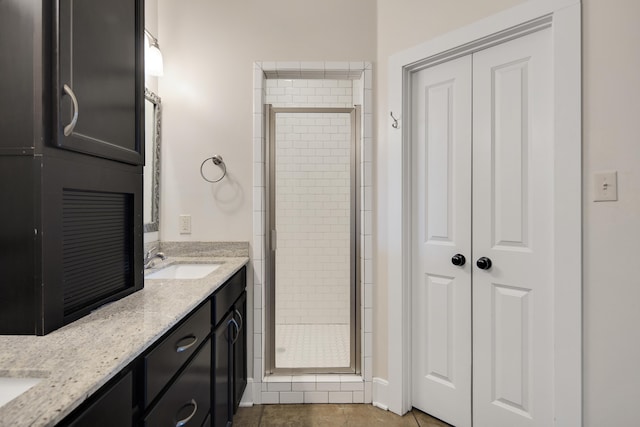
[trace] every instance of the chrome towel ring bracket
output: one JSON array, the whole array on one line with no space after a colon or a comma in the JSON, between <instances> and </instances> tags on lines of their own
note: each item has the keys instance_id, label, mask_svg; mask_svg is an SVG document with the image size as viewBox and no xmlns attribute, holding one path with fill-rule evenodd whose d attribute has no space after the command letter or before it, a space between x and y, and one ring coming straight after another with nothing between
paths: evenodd
<instances>
[{"instance_id":1,"label":"chrome towel ring bracket","mask_svg":"<svg viewBox=\"0 0 640 427\"><path fill-rule=\"evenodd\" d=\"M203 179L208 182L215 183L221 181L225 177L227 172L226 170L226 166L221 155L215 155L208 158L203 161L200 167L200 172ZM205 164L210 159L214 165L219 166L222 170L222 175L218 178L214 180L209 179L204 175L203 168Z\"/></svg>"}]
</instances>

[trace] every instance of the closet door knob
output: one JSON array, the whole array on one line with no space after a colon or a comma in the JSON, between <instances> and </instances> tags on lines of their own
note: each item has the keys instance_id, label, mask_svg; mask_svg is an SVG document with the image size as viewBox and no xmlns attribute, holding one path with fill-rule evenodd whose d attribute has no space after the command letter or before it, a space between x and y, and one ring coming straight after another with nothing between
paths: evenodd
<instances>
[{"instance_id":1,"label":"closet door knob","mask_svg":"<svg viewBox=\"0 0 640 427\"><path fill-rule=\"evenodd\" d=\"M456 266L463 266L466 262L466 258L461 254L455 254L451 259L452 264Z\"/></svg>"},{"instance_id":2,"label":"closet door knob","mask_svg":"<svg viewBox=\"0 0 640 427\"><path fill-rule=\"evenodd\" d=\"M476 263L477 267L481 269L486 270L490 269L492 265L492 261L488 258L486 257L482 257L478 259Z\"/></svg>"}]
</instances>

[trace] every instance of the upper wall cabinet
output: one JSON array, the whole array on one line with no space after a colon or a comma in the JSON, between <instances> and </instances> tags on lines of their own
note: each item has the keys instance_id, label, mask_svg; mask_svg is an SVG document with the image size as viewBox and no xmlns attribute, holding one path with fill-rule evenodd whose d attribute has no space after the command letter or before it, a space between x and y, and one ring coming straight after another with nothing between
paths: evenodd
<instances>
[{"instance_id":1,"label":"upper wall cabinet","mask_svg":"<svg viewBox=\"0 0 640 427\"><path fill-rule=\"evenodd\" d=\"M54 93L54 121L57 125L52 142L58 147L127 163L140 164L144 163L142 131L144 105L140 103L144 93L143 55L136 52L143 49L142 37L144 29L142 2L138 0L84 0L80 1L59 0L54 15L58 17L54 25L54 40L57 44L57 53L54 45L54 82L57 87Z\"/></svg>"}]
</instances>

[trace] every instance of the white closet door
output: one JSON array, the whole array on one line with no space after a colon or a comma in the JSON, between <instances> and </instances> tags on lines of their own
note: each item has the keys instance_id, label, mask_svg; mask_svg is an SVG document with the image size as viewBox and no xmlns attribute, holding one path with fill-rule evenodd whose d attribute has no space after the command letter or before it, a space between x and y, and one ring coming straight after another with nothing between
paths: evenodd
<instances>
[{"instance_id":1,"label":"white closet door","mask_svg":"<svg viewBox=\"0 0 640 427\"><path fill-rule=\"evenodd\" d=\"M553 94L550 29L546 29L458 59L417 72L412 75L412 151L413 311L413 405L458 427L520 427L553 425L553 249L554 235L553 212ZM454 266L451 260L457 253L466 257L466 265ZM484 269L476 263L481 257L490 260L491 267ZM471 384L472 341L473 345L473 391Z\"/></svg>"},{"instance_id":2,"label":"white closet door","mask_svg":"<svg viewBox=\"0 0 640 427\"><path fill-rule=\"evenodd\" d=\"M471 258L471 57L467 56L415 73L412 78L412 121L413 219L413 282L412 299L413 321L412 336L413 348L412 361L413 406L459 427L471 426ZM466 264L459 266L453 265L451 260L456 253L466 257Z\"/></svg>"},{"instance_id":3,"label":"white closet door","mask_svg":"<svg viewBox=\"0 0 640 427\"><path fill-rule=\"evenodd\" d=\"M554 166L552 61L551 30L547 29L473 54L473 347L473 406L475 427L510 427L533 426L545 427L554 425L553 408L554 373L553 368L553 196ZM475 262L481 257L488 257L493 264L489 270L478 269Z\"/></svg>"}]
</instances>

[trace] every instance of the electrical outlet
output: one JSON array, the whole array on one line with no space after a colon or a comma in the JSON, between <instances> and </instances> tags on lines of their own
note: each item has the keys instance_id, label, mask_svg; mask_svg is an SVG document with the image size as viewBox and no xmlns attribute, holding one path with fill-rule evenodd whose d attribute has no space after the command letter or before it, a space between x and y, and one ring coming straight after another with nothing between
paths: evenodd
<instances>
[{"instance_id":1,"label":"electrical outlet","mask_svg":"<svg viewBox=\"0 0 640 427\"><path fill-rule=\"evenodd\" d=\"M191 215L180 215L179 218L179 230L180 234L191 234Z\"/></svg>"},{"instance_id":2,"label":"electrical outlet","mask_svg":"<svg viewBox=\"0 0 640 427\"><path fill-rule=\"evenodd\" d=\"M604 171L594 173L594 201L618 201L617 192L617 171Z\"/></svg>"}]
</instances>

